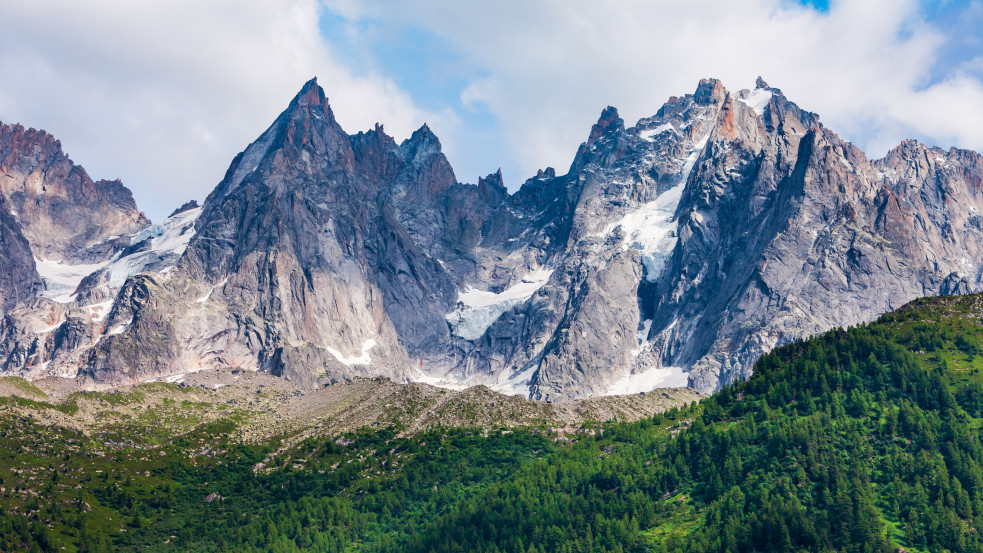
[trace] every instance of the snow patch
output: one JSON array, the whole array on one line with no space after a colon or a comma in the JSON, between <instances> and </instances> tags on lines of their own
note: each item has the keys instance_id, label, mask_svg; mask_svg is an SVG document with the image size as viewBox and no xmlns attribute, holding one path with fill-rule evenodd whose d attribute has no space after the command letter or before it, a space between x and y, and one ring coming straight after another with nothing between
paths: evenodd
<instances>
[{"instance_id":1,"label":"snow patch","mask_svg":"<svg viewBox=\"0 0 983 553\"><path fill-rule=\"evenodd\" d=\"M507 289L498 293L476 289L470 286L458 295L458 305L456 309L445 316L452 329L452 334L471 341L479 339L499 317L513 307L531 298L549 279L554 270L550 269L541 268L524 275L518 282Z\"/></svg>"},{"instance_id":2,"label":"snow patch","mask_svg":"<svg viewBox=\"0 0 983 553\"><path fill-rule=\"evenodd\" d=\"M105 334L109 336L113 336L121 334L134 322L132 318L128 322L118 325Z\"/></svg>"},{"instance_id":3,"label":"snow patch","mask_svg":"<svg viewBox=\"0 0 983 553\"><path fill-rule=\"evenodd\" d=\"M52 332L58 328L63 324L63 322L59 322L43 329L37 332L38 335L48 334L48 333Z\"/></svg>"},{"instance_id":4,"label":"snow patch","mask_svg":"<svg viewBox=\"0 0 983 553\"><path fill-rule=\"evenodd\" d=\"M654 137L664 132L669 131L674 131L675 129L671 123L665 123L654 128L642 131L638 134L640 138L648 141L654 141Z\"/></svg>"},{"instance_id":5,"label":"snow patch","mask_svg":"<svg viewBox=\"0 0 983 553\"><path fill-rule=\"evenodd\" d=\"M629 374L611 385L606 392L606 396L619 395L625 395L646 392L659 388L671 388L686 387L688 383L688 377L681 367L666 367L652 368L636 374Z\"/></svg>"},{"instance_id":6,"label":"snow patch","mask_svg":"<svg viewBox=\"0 0 983 553\"><path fill-rule=\"evenodd\" d=\"M40 275L45 286L45 290L38 295L60 303L69 303L75 300L75 292L82 280L87 276L98 270L102 269L108 262L93 264L84 264L72 265L57 261L46 260L35 258L35 262L38 274Z\"/></svg>"},{"instance_id":7,"label":"snow patch","mask_svg":"<svg viewBox=\"0 0 983 553\"><path fill-rule=\"evenodd\" d=\"M76 296L75 292L84 278L101 270L105 271L106 278L111 287L119 288L130 276L146 271L150 267L168 263L173 264L183 254L195 232L194 223L201 212L201 208L195 208L178 214L148 228L133 236L130 241L131 246L149 240L148 249L122 257L118 254L112 259L100 263L71 265L63 262L35 258L37 270L45 285L45 290L39 295L60 303L69 303L75 300ZM97 321L105 317L105 313L98 315L90 309L90 315L98 316ZM105 304L94 304L92 308Z\"/></svg>"},{"instance_id":8,"label":"snow patch","mask_svg":"<svg viewBox=\"0 0 983 553\"><path fill-rule=\"evenodd\" d=\"M113 304L113 300L109 300L89 305L83 307L90 315L92 322L101 322L109 313Z\"/></svg>"},{"instance_id":9,"label":"snow patch","mask_svg":"<svg viewBox=\"0 0 983 553\"><path fill-rule=\"evenodd\" d=\"M763 114L765 106L769 103L773 95L771 91L766 89L758 88L749 93L748 98L739 98L738 101L747 104L759 117Z\"/></svg>"},{"instance_id":10,"label":"snow patch","mask_svg":"<svg viewBox=\"0 0 983 553\"><path fill-rule=\"evenodd\" d=\"M369 365L371 362L371 358L368 352L378 343L373 339L368 339L362 344L361 353L359 356L346 356L334 348L327 347L327 349L338 361L347 366L358 365Z\"/></svg>"},{"instance_id":11,"label":"snow patch","mask_svg":"<svg viewBox=\"0 0 983 553\"><path fill-rule=\"evenodd\" d=\"M464 390L470 386L468 383L448 377L438 377L426 374L421 369L416 369L410 376L410 380L416 383L420 383L456 391Z\"/></svg>"},{"instance_id":12,"label":"snow patch","mask_svg":"<svg viewBox=\"0 0 983 553\"><path fill-rule=\"evenodd\" d=\"M175 215L140 232L131 239L131 246L149 240L150 242L148 249L115 259L109 265L106 270L106 277L112 287L120 287L130 277L145 271L152 264L163 262L173 264L182 256L195 232L194 224L203 209L199 207Z\"/></svg>"},{"instance_id":13,"label":"snow patch","mask_svg":"<svg viewBox=\"0 0 983 553\"><path fill-rule=\"evenodd\" d=\"M489 386L492 390L505 395L516 395L528 398L531 392L531 388L532 378L536 371L537 365L531 362L527 367L520 371L512 373L503 372L500 376L496 384Z\"/></svg>"},{"instance_id":14,"label":"snow patch","mask_svg":"<svg viewBox=\"0 0 983 553\"><path fill-rule=\"evenodd\" d=\"M206 295L201 297L196 300L196 303L199 304L206 302L210 297L216 288L219 288L225 285L229 281L228 277L224 279L216 285L212 287Z\"/></svg>"},{"instance_id":15,"label":"snow patch","mask_svg":"<svg viewBox=\"0 0 983 553\"><path fill-rule=\"evenodd\" d=\"M651 282L659 278L667 260L676 245L678 223L673 219L687 181L709 137L709 133L695 144L682 167L678 184L662 193L653 201L642 205L637 211L627 214L620 220L608 226L602 234L607 235L620 226L623 233L622 248L626 250L630 248L640 250L647 280Z\"/></svg>"},{"instance_id":16,"label":"snow patch","mask_svg":"<svg viewBox=\"0 0 983 553\"><path fill-rule=\"evenodd\" d=\"M649 334L653 321L652 319L648 319L642 322L641 327L636 334L636 339L639 347L631 351L632 357L636 357L640 354Z\"/></svg>"},{"instance_id":17,"label":"snow patch","mask_svg":"<svg viewBox=\"0 0 983 553\"><path fill-rule=\"evenodd\" d=\"M197 367L190 369L186 372L165 376L161 381L161 377L152 377L142 381L146 383L163 381L169 383L183 383L185 378L189 375L205 370L205 367Z\"/></svg>"}]
</instances>

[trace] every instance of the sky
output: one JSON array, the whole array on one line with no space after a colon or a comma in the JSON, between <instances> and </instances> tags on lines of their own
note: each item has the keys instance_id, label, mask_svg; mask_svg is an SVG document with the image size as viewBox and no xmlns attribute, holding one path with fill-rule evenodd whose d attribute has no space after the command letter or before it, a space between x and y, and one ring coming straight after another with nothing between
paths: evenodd
<instances>
[{"instance_id":1,"label":"sky","mask_svg":"<svg viewBox=\"0 0 983 553\"><path fill-rule=\"evenodd\" d=\"M94 178L120 178L134 193L139 207L156 222L189 199L202 200L223 176L232 158L267 128L309 77L317 76L341 125L351 134L380 123L400 142L426 121L438 136L460 182L471 182L500 168L511 190L548 165L564 173L604 106L615 105L628 125L655 113L669 97L693 93L700 78L718 77L730 91L753 87L758 75L802 107L820 114L822 123L877 158L907 137L933 145L983 150L983 0L608 0L499 0L490 3L443 0L140 0L0 0L0 76L0 121L44 129L60 139L64 150Z\"/></svg>"}]
</instances>

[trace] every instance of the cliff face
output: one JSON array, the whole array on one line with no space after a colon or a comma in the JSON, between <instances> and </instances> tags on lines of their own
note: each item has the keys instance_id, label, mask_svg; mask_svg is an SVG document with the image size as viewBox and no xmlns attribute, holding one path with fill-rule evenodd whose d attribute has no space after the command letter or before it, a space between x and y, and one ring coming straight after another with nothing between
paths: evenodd
<instances>
[{"instance_id":1,"label":"cliff face","mask_svg":"<svg viewBox=\"0 0 983 553\"><path fill-rule=\"evenodd\" d=\"M82 167L75 165L62 150L60 142L43 131L0 123L0 190L8 204L9 211L15 213L22 230L36 256L41 259L72 264L92 263L103 260L122 248L119 237L136 232L148 225L149 221L138 211L130 191L119 181L93 181Z\"/></svg>"},{"instance_id":2,"label":"cliff face","mask_svg":"<svg viewBox=\"0 0 983 553\"><path fill-rule=\"evenodd\" d=\"M688 378L696 388L709 389L740 376L747 376L755 359L770 348L835 327L861 323L919 296L956 293L980 289L979 262L983 237L974 215L982 207L979 186L982 159L976 152L930 149L913 142L904 143L885 158L871 163L857 147L845 142L775 91L760 85L750 96L771 94L760 112L733 103L734 130L723 116L690 179L678 213L680 239L664 277L640 296L652 319L653 351L665 362L692 368Z\"/></svg>"},{"instance_id":3,"label":"cliff face","mask_svg":"<svg viewBox=\"0 0 983 553\"><path fill-rule=\"evenodd\" d=\"M551 401L688 384L705 392L748 373L754 361L772 347L834 327L863 322L918 296L978 291L981 285L983 159L977 152L933 149L908 141L875 162L759 79L755 89L730 93L716 80L704 80L691 95L670 99L655 115L627 128L614 108L605 108L565 175L548 167L510 195L497 172L472 185L458 183L435 135L425 126L399 145L380 127L350 136L340 128L317 82L309 81L270 128L233 161L224 178L201 207L190 206L163 222L126 237L120 253L96 266L67 301L27 300L32 286L6 287L21 304L0 323L0 356L8 373L78 375L95 385L113 385L220 366L234 366L277 374L309 386L362 374L458 386L486 384L498 390ZM47 254L78 260L90 255L104 239ZM105 194L101 201L129 214L120 195Z\"/></svg>"},{"instance_id":4,"label":"cliff face","mask_svg":"<svg viewBox=\"0 0 983 553\"><path fill-rule=\"evenodd\" d=\"M0 316L19 302L35 296L42 288L41 280L36 270L34 259L29 244L23 235L15 216L11 214L6 199L0 194Z\"/></svg>"}]
</instances>

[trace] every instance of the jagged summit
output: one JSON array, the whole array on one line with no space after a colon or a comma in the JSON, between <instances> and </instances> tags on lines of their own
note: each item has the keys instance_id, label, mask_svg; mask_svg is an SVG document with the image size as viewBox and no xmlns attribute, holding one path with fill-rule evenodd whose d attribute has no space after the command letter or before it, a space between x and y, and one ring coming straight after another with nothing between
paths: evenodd
<instances>
[{"instance_id":1,"label":"jagged summit","mask_svg":"<svg viewBox=\"0 0 983 553\"><path fill-rule=\"evenodd\" d=\"M137 231L150 223L137 208L131 192L119 181L93 181L84 168L76 164L63 152L61 142L44 131L0 123L0 192L6 197L9 212L14 213L24 236L31 244L35 257L55 263L90 263L123 248L113 239Z\"/></svg>"},{"instance_id":2,"label":"jagged summit","mask_svg":"<svg viewBox=\"0 0 983 553\"><path fill-rule=\"evenodd\" d=\"M442 146L438 138L432 131L426 122L420 128L413 132L410 138L406 139L400 144L400 148L407 160L411 161L418 161L430 155L436 154L441 152Z\"/></svg>"},{"instance_id":3,"label":"jagged summit","mask_svg":"<svg viewBox=\"0 0 983 553\"><path fill-rule=\"evenodd\" d=\"M617 108L608 105L602 112L597 122L592 128L587 141L588 145L592 144L601 138L624 130L624 121L620 118Z\"/></svg>"},{"instance_id":4,"label":"jagged summit","mask_svg":"<svg viewBox=\"0 0 983 553\"><path fill-rule=\"evenodd\" d=\"M565 175L547 167L510 195L498 171L469 184L458 182L436 136L426 123L399 145L381 127L350 135L338 124L316 79L309 81L263 134L232 161L225 176L200 207L177 212L168 220L122 238L122 251L64 290L59 305L35 296L27 250L9 264L24 278L0 282L8 316L0 320L0 364L6 372L29 376L76 373L92 387L171 377L214 366L263 371L311 387L356 376L378 376L458 387L475 384L541 399L558 400L687 385L706 391L747 374L756 359L771 348L830 328L863 322L918 295L980 290L983 284L982 160L977 152L931 149L907 141L880 160L872 160L759 78L751 90L729 91L716 79L703 79L691 94L671 98L654 114L628 129L614 107L604 109ZM14 207L0 219L0 240L16 245L27 212ZM36 165L5 154L0 169L20 160L23 187L31 188ZM122 184L101 186L106 205L126 205ZM6 206L33 204L5 191ZM62 208L42 203L41 218Z\"/></svg>"},{"instance_id":5,"label":"jagged summit","mask_svg":"<svg viewBox=\"0 0 983 553\"><path fill-rule=\"evenodd\" d=\"M173 211L168 217L173 217L179 214L187 212L191 210L196 209L200 207L197 200L190 200Z\"/></svg>"},{"instance_id":6,"label":"jagged summit","mask_svg":"<svg viewBox=\"0 0 983 553\"><path fill-rule=\"evenodd\" d=\"M693 96L696 103L702 105L708 105L721 102L728 93L722 82L717 79L711 78L701 79Z\"/></svg>"},{"instance_id":7,"label":"jagged summit","mask_svg":"<svg viewBox=\"0 0 983 553\"><path fill-rule=\"evenodd\" d=\"M305 83L296 96L296 103L300 106L318 106L327 107L328 103L323 89L317 84L317 77L314 77Z\"/></svg>"}]
</instances>

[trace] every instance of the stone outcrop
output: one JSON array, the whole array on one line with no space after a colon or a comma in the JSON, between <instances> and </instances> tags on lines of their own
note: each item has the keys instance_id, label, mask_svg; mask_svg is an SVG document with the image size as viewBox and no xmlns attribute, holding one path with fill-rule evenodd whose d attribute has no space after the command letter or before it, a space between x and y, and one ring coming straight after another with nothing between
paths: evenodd
<instances>
[{"instance_id":1,"label":"stone outcrop","mask_svg":"<svg viewBox=\"0 0 983 553\"><path fill-rule=\"evenodd\" d=\"M44 131L0 123L0 192L5 198L10 212L15 213L23 234L38 258L71 264L91 263L103 260L124 247L120 239L147 226L149 222L137 208L130 191L118 180L93 181L82 167L74 164L62 150L60 142Z\"/></svg>"},{"instance_id":2,"label":"stone outcrop","mask_svg":"<svg viewBox=\"0 0 983 553\"><path fill-rule=\"evenodd\" d=\"M11 213L5 198L0 195L0 317L4 314L8 309L23 300L34 297L42 288L41 280L36 270L34 259L29 243L23 235L15 216Z\"/></svg>"}]
</instances>

